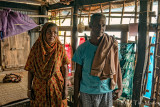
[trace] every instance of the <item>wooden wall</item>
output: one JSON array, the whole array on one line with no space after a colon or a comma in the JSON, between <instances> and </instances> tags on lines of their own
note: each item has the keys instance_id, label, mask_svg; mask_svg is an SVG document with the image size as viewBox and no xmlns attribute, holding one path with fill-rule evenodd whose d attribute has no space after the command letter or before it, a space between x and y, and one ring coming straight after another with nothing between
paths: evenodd
<instances>
[{"instance_id":1,"label":"wooden wall","mask_svg":"<svg viewBox=\"0 0 160 107\"><path fill-rule=\"evenodd\" d=\"M6 69L11 68L9 69L14 68L23 67L25 65L28 55L30 51L30 38L27 32L24 32L24 33L10 37L3 40L3 42L1 42L1 51L2 57L1 55L2 59L2 67L4 68L8 68Z\"/></svg>"},{"instance_id":2,"label":"wooden wall","mask_svg":"<svg viewBox=\"0 0 160 107\"><path fill-rule=\"evenodd\" d=\"M24 68L26 62L32 45L33 45L37 38L38 38L39 34L38 32L34 32L31 30L29 34L27 30L26 32L10 37L6 38L3 39L5 40L1 41L1 62L2 70L6 70L17 69ZM38 11L29 11L17 9L15 9L12 11L20 12L24 14L33 15L37 15L38 13ZM32 18L38 25L39 23L39 19L37 18Z\"/></svg>"}]
</instances>

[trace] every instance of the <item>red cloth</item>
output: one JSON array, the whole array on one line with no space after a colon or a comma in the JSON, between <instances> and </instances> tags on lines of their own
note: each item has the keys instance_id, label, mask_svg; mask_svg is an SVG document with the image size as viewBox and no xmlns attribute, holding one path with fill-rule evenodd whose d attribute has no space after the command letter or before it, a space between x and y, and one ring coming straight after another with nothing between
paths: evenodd
<instances>
[{"instance_id":1,"label":"red cloth","mask_svg":"<svg viewBox=\"0 0 160 107\"><path fill-rule=\"evenodd\" d=\"M72 67L71 64L71 53L72 49L71 51L71 45L69 44L65 44L65 49L67 54L68 60L69 58L70 63L68 64L69 72L68 76L71 76Z\"/></svg>"},{"instance_id":2,"label":"red cloth","mask_svg":"<svg viewBox=\"0 0 160 107\"><path fill-rule=\"evenodd\" d=\"M81 39L80 37L79 45L80 45L85 42L85 38L83 36Z\"/></svg>"}]
</instances>

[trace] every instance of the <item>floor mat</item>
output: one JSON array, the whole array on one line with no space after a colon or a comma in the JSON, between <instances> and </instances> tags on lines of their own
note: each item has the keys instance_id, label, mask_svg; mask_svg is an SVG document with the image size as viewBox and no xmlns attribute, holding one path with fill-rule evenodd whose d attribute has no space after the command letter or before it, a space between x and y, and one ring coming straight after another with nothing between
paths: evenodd
<instances>
[{"instance_id":1,"label":"floor mat","mask_svg":"<svg viewBox=\"0 0 160 107\"><path fill-rule=\"evenodd\" d=\"M0 73L0 107L1 105L4 105L11 102L18 100L29 98L27 97L27 83L28 83L28 72L27 71L20 71L20 72L16 72L17 71L11 72L21 76L22 77L21 82L18 83L2 83L2 81L3 79L6 74L9 74L9 72L8 71L4 71L3 73ZM5 74L4 72L6 72Z\"/></svg>"}]
</instances>

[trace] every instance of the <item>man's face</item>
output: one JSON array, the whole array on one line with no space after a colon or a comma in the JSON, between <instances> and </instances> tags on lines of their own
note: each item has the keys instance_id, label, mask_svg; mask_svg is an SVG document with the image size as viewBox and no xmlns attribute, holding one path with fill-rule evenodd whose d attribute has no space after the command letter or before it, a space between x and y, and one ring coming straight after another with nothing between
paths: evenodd
<instances>
[{"instance_id":1,"label":"man's face","mask_svg":"<svg viewBox=\"0 0 160 107\"><path fill-rule=\"evenodd\" d=\"M94 21L92 23L90 27L91 27L92 31L92 32L96 37L100 37L104 34L106 26L106 19L102 17L96 17Z\"/></svg>"}]
</instances>

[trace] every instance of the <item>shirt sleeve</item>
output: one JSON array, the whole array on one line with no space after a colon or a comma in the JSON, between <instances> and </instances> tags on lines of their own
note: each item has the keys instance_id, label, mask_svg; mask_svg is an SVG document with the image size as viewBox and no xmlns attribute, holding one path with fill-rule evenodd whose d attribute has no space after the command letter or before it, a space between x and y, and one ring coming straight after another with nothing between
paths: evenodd
<instances>
[{"instance_id":1,"label":"shirt sleeve","mask_svg":"<svg viewBox=\"0 0 160 107\"><path fill-rule=\"evenodd\" d=\"M82 59L81 48L79 46L78 48L75 52L73 56L72 61L73 61L81 65L82 65L82 61L83 63Z\"/></svg>"}]
</instances>

